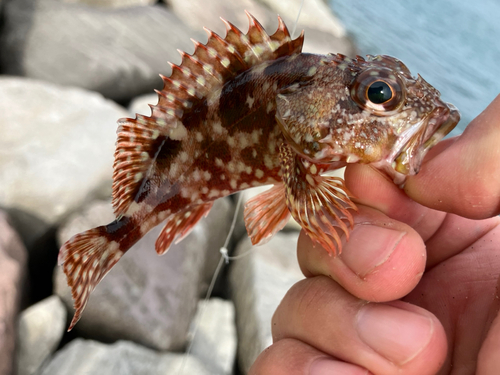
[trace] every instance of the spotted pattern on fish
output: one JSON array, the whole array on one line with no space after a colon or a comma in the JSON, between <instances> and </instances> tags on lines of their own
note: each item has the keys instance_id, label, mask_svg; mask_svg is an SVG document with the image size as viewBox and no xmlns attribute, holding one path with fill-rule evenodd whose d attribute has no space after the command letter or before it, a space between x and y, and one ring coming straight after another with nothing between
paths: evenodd
<instances>
[{"instance_id":1,"label":"spotted pattern on fish","mask_svg":"<svg viewBox=\"0 0 500 375\"><path fill-rule=\"evenodd\" d=\"M182 61L180 65L171 64L171 77L161 76L165 85L158 93L158 103L151 106L151 115L120 120L113 175L113 202L116 218L114 222L76 235L62 246L59 256L71 288L76 310L70 329L77 323L94 288L125 252L152 228L162 222L166 223L156 242L156 252L165 253L172 243L185 237L199 220L208 214L215 200L251 187L272 184L272 188L246 203L244 216L248 233L254 245L267 241L293 216L312 239L333 255L342 251L340 232L348 238L353 222L352 214L356 209L342 179L328 176L328 172L354 162L369 163L388 174L397 183L402 183L407 175L416 173L426 152L456 125L459 115L455 107L439 100L439 92L420 77L414 79L402 62L386 55L350 58L340 54L318 55L302 53L303 34L293 40L280 17L278 30L270 36L252 16L248 15L251 24L246 35L224 19L227 31L224 39L208 29L208 40L205 45L195 41L195 52L191 55L181 51Z\"/></svg>"}]
</instances>

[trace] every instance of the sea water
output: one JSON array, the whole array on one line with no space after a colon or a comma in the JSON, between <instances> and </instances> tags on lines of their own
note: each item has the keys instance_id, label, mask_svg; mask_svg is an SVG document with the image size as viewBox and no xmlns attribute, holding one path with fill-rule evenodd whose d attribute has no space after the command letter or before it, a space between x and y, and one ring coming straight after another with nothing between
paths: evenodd
<instances>
[{"instance_id":1,"label":"sea water","mask_svg":"<svg viewBox=\"0 0 500 375\"><path fill-rule=\"evenodd\" d=\"M441 92L443 99L456 105L462 114L462 120L451 135L461 133L466 125L484 109L500 92L500 0L380 0L376 1L360 0L330 0L331 9L341 20L352 37L361 55L370 54L385 54L394 56L402 60L410 69L413 75L419 74Z\"/></svg>"}]
</instances>

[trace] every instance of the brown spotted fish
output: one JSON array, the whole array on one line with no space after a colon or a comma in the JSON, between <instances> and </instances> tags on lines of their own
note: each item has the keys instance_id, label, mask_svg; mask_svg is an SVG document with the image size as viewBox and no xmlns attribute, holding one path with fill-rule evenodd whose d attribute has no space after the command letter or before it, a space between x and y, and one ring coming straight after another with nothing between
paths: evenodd
<instances>
[{"instance_id":1,"label":"brown spotted fish","mask_svg":"<svg viewBox=\"0 0 500 375\"><path fill-rule=\"evenodd\" d=\"M419 76L415 79L401 61L388 56L370 56L351 59L339 54L319 55L301 53L304 34L293 40L281 18L277 31L269 36L259 23L249 14L250 26L246 35L226 20L227 32L225 39L208 30L207 44L196 43L193 55L181 52L182 64L173 64L171 77L163 77L164 86L150 116L137 115L135 119L120 119L114 165L113 202L116 218L112 223L78 234L63 245L59 257L71 289L76 311L70 329L76 324L94 288L127 250L157 224L166 223L155 244L158 254L164 254L171 244L184 238L201 218L207 215L215 200L251 187L272 184L272 188L250 200L245 207L245 222L253 244L263 243L283 227L291 215L314 241L333 254L341 252L341 242L336 227L348 237L353 221L350 210L357 210L341 178L329 176L328 172L352 163L371 164L386 173L398 184L417 172L425 153L458 123L459 114L455 107L440 100L440 93Z\"/></svg>"}]
</instances>

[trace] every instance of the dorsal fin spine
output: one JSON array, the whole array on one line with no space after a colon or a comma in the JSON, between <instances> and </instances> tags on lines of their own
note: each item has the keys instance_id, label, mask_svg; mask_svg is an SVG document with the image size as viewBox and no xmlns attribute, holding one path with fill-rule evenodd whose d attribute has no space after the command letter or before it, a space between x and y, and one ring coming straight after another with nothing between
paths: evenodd
<instances>
[{"instance_id":1,"label":"dorsal fin spine","mask_svg":"<svg viewBox=\"0 0 500 375\"><path fill-rule=\"evenodd\" d=\"M207 57L206 59L208 60L212 60L214 63L217 62L217 52L213 57L208 50L207 46L204 45L192 39L191 39L195 45L195 54L199 54L206 53ZM217 84L222 84L223 82L221 75L216 70L213 65L206 63L204 63L200 62L202 69L211 76L215 79L217 80ZM213 51L216 52L215 50Z\"/></svg>"},{"instance_id":2,"label":"dorsal fin spine","mask_svg":"<svg viewBox=\"0 0 500 375\"><path fill-rule=\"evenodd\" d=\"M275 35L277 35L279 31L283 32L285 36L285 37L289 38L291 37L288 29L286 25L280 16L278 16L278 22L279 24L277 32L270 37L272 37Z\"/></svg>"},{"instance_id":3,"label":"dorsal fin spine","mask_svg":"<svg viewBox=\"0 0 500 375\"><path fill-rule=\"evenodd\" d=\"M168 102L178 106L180 105L184 107L188 107L187 102L190 102L186 100L181 100L173 94L162 91L155 89L155 92L158 94L159 98L163 98L168 101ZM153 109L156 105L149 104L153 114Z\"/></svg>"}]
</instances>

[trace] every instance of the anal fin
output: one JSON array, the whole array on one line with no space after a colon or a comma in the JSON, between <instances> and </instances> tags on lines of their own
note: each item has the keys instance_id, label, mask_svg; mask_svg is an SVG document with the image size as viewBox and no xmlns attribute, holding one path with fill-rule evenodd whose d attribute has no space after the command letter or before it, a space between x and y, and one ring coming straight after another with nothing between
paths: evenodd
<instances>
[{"instance_id":1,"label":"anal fin","mask_svg":"<svg viewBox=\"0 0 500 375\"><path fill-rule=\"evenodd\" d=\"M164 254L169 248L173 242L177 243L179 242L188 235L200 219L207 216L213 205L213 201L193 207L189 207L174 214L169 217L156 242L155 247L156 251L160 255Z\"/></svg>"},{"instance_id":2,"label":"anal fin","mask_svg":"<svg viewBox=\"0 0 500 375\"><path fill-rule=\"evenodd\" d=\"M351 200L351 195L345 186L343 179L337 177L323 176L321 167L302 158L295 153L289 145L284 143L280 147L280 159L282 167L283 180L286 186L285 192L287 205L294 219L298 222L313 241L318 243L333 255L340 254L342 250L342 242L339 234L335 228L339 228L345 235L348 241L350 231L353 227L353 218L349 210L358 210Z\"/></svg>"},{"instance_id":3,"label":"anal fin","mask_svg":"<svg viewBox=\"0 0 500 375\"><path fill-rule=\"evenodd\" d=\"M270 189L252 198L245 204L244 215L244 219L248 234L253 245L262 245L271 239L273 235L284 227L290 218L290 212L286 204L285 187L283 182L275 185Z\"/></svg>"}]
</instances>

